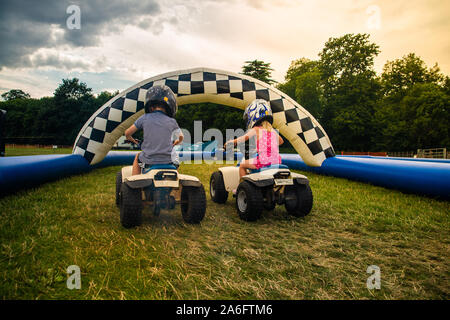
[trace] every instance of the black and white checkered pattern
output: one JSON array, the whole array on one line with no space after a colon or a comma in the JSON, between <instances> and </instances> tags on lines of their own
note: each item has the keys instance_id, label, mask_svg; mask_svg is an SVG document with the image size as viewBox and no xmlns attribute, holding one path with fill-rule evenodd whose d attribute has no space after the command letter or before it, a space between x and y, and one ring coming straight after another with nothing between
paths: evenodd
<instances>
[{"instance_id":1,"label":"black and white checkered pattern","mask_svg":"<svg viewBox=\"0 0 450 320\"><path fill-rule=\"evenodd\" d=\"M100 162L127 127L133 123L143 112L145 95L147 90L154 85L166 85L170 87L177 97L178 105L182 104L209 101L208 97L215 96L214 103L219 101L223 104L244 109L253 99L264 99L270 102L274 118L274 124L283 134L283 129L289 131L291 137L287 136L293 145L298 136L312 154L308 157L302 157L308 165L319 166L327 158L336 155L326 134L315 119L300 105L283 93L260 81L247 76L221 71L203 68L191 69L193 70L178 71L151 78L136 85L123 92L109 101L96 112L87 122L81 130L75 143L73 153L82 155L91 165Z\"/></svg>"}]
</instances>

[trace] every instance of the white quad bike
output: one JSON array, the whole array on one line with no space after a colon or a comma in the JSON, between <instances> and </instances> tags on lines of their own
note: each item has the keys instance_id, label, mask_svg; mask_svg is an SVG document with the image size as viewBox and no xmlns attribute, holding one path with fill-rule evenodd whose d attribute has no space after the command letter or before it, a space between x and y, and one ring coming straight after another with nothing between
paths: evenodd
<instances>
[{"instance_id":1,"label":"white quad bike","mask_svg":"<svg viewBox=\"0 0 450 320\"><path fill-rule=\"evenodd\" d=\"M203 186L199 179L195 177L178 173L174 165L155 165L147 169L143 170L143 173L138 175L132 175L132 166L123 167L116 175L116 203L120 208L120 220L123 227L127 228L131 228L142 224L142 210L144 204L153 206L153 215L159 216L161 209L174 209L178 202L181 207L181 211L183 219L186 223L195 224L200 223L204 217L206 210L206 198Z\"/></svg>"},{"instance_id":2,"label":"white quad bike","mask_svg":"<svg viewBox=\"0 0 450 320\"><path fill-rule=\"evenodd\" d=\"M277 204L281 205L284 204L288 213L294 216L299 217L305 216L309 214L312 208L313 202L313 195L310 187L308 178L300 174L291 172L287 166L279 164L262 168L259 170L251 170L250 173L240 178L239 173L239 166L227 167L222 167L211 175L210 182L210 194L213 201L222 204L226 202L228 197L228 193L236 189L236 206L240 219L247 221L254 221L260 218L262 213L263 209L270 211L274 209Z\"/></svg>"}]
</instances>

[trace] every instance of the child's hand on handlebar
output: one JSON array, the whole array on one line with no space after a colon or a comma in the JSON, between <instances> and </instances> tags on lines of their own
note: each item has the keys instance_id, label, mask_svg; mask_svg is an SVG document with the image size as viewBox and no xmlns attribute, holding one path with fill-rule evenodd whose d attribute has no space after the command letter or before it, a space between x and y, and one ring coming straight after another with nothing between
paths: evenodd
<instances>
[{"instance_id":1,"label":"child's hand on handlebar","mask_svg":"<svg viewBox=\"0 0 450 320\"><path fill-rule=\"evenodd\" d=\"M228 145L232 144L234 148L234 140L230 140L230 141L225 142L224 146L223 146L225 150L227 148L227 144Z\"/></svg>"}]
</instances>

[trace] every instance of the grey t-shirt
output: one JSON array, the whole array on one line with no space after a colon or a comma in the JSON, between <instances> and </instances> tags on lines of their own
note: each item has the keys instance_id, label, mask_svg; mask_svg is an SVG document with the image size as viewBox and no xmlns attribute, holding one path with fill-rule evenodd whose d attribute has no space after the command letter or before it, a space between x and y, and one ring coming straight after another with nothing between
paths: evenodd
<instances>
[{"instance_id":1,"label":"grey t-shirt","mask_svg":"<svg viewBox=\"0 0 450 320\"><path fill-rule=\"evenodd\" d=\"M142 144L142 151L140 154L139 158L142 163L149 164L167 164L172 163L171 153L173 148L172 144L172 136L175 131L179 130L179 127L175 119L171 118L161 111L157 111L145 114L136 120L134 124L139 130L143 129L144 133L144 140Z\"/></svg>"}]
</instances>

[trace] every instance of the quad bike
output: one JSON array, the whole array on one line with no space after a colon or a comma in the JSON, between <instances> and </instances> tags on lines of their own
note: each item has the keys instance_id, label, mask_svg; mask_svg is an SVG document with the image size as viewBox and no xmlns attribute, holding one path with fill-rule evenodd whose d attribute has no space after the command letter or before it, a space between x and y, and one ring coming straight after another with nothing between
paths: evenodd
<instances>
[{"instance_id":1,"label":"quad bike","mask_svg":"<svg viewBox=\"0 0 450 320\"><path fill-rule=\"evenodd\" d=\"M205 192L202 183L195 177L178 173L175 166L171 165L154 165L149 168L143 170L142 174L136 175L132 175L132 166L123 167L116 175L116 203L120 208L120 221L124 228L131 228L142 224L142 210L144 205L151 205L155 216L159 216L161 209L174 209L177 203L180 204L183 220L187 223L193 224L200 223L204 217L206 209L206 201Z\"/></svg>"},{"instance_id":2,"label":"quad bike","mask_svg":"<svg viewBox=\"0 0 450 320\"><path fill-rule=\"evenodd\" d=\"M294 216L299 217L305 216L309 214L312 208L313 202L313 195L310 187L308 178L300 174L291 172L287 166L281 164L264 167L258 170L250 170L250 173L240 178L239 171L239 166L235 167L222 167L211 175L210 182L210 194L213 201L222 204L226 202L228 197L228 193L236 189L236 206L240 219L247 221L254 221L260 218L262 213L263 209L270 211L274 209L277 204L281 205L284 204L288 213Z\"/></svg>"}]
</instances>

